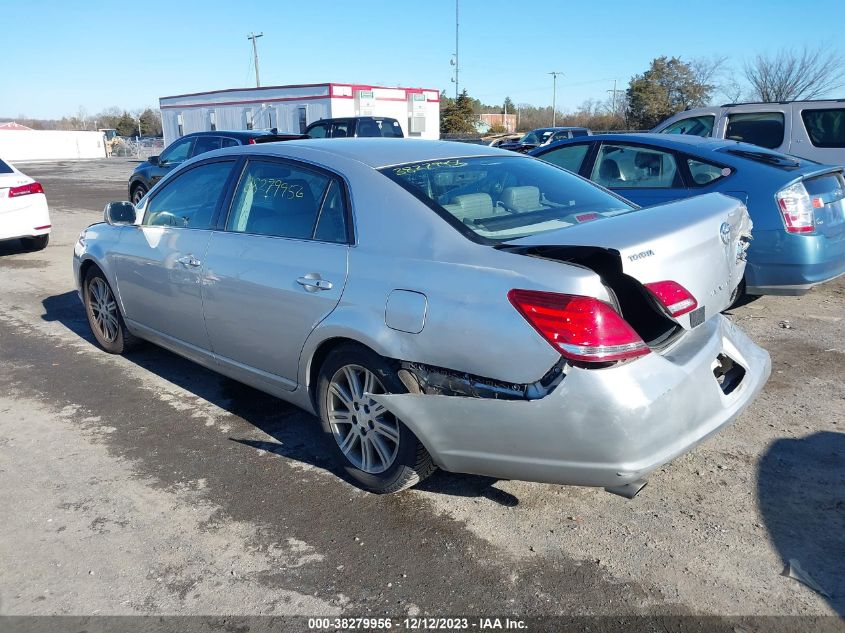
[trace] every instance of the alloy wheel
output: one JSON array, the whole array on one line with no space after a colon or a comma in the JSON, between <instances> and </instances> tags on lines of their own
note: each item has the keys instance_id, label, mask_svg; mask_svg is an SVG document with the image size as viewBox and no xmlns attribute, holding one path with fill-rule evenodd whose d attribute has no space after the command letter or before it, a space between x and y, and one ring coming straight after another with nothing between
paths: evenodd
<instances>
[{"instance_id":1,"label":"alloy wheel","mask_svg":"<svg viewBox=\"0 0 845 633\"><path fill-rule=\"evenodd\" d=\"M336 372L330 381L327 397L327 413L333 435L343 454L355 467L364 472L374 474L385 472L394 462L398 452L400 435L399 422L385 407L372 399L371 394L386 394L386 390L374 373L358 365L345 365Z\"/></svg>"},{"instance_id":2,"label":"alloy wheel","mask_svg":"<svg viewBox=\"0 0 845 633\"><path fill-rule=\"evenodd\" d=\"M93 277L88 285L88 301L92 323L102 338L109 343L115 341L119 333L118 310L117 305L113 295L107 283L101 277Z\"/></svg>"}]
</instances>

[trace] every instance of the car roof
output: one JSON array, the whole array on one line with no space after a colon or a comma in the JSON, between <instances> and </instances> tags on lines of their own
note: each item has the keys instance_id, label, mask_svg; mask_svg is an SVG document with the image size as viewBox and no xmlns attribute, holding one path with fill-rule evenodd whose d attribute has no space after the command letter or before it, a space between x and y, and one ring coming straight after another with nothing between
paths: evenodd
<instances>
[{"instance_id":1,"label":"car roof","mask_svg":"<svg viewBox=\"0 0 845 633\"><path fill-rule=\"evenodd\" d=\"M652 133L634 133L630 134L594 134L590 137L564 140L549 147L560 145L566 143L602 141L613 141L652 144L681 151L695 149L711 151L727 146L734 145L739 142L728 139L716 139L708 137L702 137L691 135Z\"/></svg>"},{"instance_id":2,"label":"car roof","mask_svg":"<svg viewBox=\"0 0 845 633\"><path fill-rule=\"evenodd\" d=\"M282 143L267 143L249 146L249 152L288 157L310 158L321 161L330 155L359 162L376 169L399 164L479 156L522 157L522 155L488 146L446 141L435 141L431 140L370 137L364 138L316 139L286 141ZM215 150L214 154L242 153L244 147Z\"/></svg>"},{"instance_id":3,"label":"car roof","mask_svg":"<svg viewBox=\"0 0 845 633\"><path fill-rule=\"evenodd\" d=\"M320 119L309 124L309 127L316 124L339 121L366 120L392 120L396 121L396 119L392 117L382 116L351 116L349 117L336 117Z\"/></svg>"},{"instance_id":4,"label":"car roof","mask_svg":"<svg viewBox=\"0 0 845 633\"><path fill-rule=\"evenodd\" d=\"M229 137L246 139L272 135L275 136L289 136L293 133L277 133L270 130L216 130L214 131L203 131L187 134L179 138L205 136L229 136Z\"/></svg>"}]
</instances>

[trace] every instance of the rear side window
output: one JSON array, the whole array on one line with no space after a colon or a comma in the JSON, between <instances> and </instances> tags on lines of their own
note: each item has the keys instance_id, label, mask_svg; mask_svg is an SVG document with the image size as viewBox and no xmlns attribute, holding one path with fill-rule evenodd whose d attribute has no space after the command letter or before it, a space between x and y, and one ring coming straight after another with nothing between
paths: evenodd
<instances>
[{"instance_id":1,"label":"rear side window","mask_svg":"<svg viewBox=\"0 0 845 633\"><path fill-rule=\"evenodd\" d=\"M192 168L167 182L148 204L143 224L147 226L165 226L196 229L209 229L218 203L234 163L233 160L206 164Z\"/></svg>"},{"instance_id":2,"label":"rear side window","mask_svg":"<svg viewBox=\"0 0 845 633\"><path fill-rule=\"evenodd\" d=\"M215 150L220 149L222 145L222 141L221 137L213 136L201 136L196 138L193 151L193 157L203 153Z\"/></svg>"},{"instance_id":3,"label":"rear side window","mask_svg":"<svg viewBox=\"0 0 845 633\"><path fill-rule=\"evenodd\" d=\"M0 160L0 173L13 173L13 171L10 166L6 163L4 161Z\"/></svg>"},{"instance_id":4,"label":"rear side window","mask_svg":"<svg viewBox=\"0 0 845 633\"><path fill-rule=\"evenodd\" d=\"M815 147L826 148L845 148L845 108L833 109L802 110L801 116L811 142Z\"/></svg>"},{"instance_id":5,"label":"rear side window","mask_svg":"<svg viewBox=\"0 0 845 633\"><path fill-rule=\"evenodd\" d=\"M694 186L704 186L712 183L731 174L730 168L723 168L719 166L691 158L687 158L687 163Z\"/></svg>"},{"instance_id":6,"label":"rear side window","mask_svg":"<svg viewBox=\"0 0 845 633\"><path fill-rule=\"evenodd\" d=\"M380 136L390 138L403 138L404 136L400 124L395 119L382 119L384 120L377 119L376 122L380 130Z\"/></svg>"},{"instance_id":7,"label":"rear side window","mask_svg":"<svg viewBox=\"0 0 845 633\"><path fill-rule=\"evenodd\" d=\"M675 134L690 135L704 137L709 137L711 135L715 120L715 115L701 115L703 116L692 117L679 120L660 131L666 134Z\"/></svg>"},{"instance_id":8,"label":"rear side window","mask_svg":"<svg viewBox=\"0 0 845 633\"><path fill-rule=\"evenodd\" d=\"M230 138L223 138L222 141L222 145L224 148L229 147L237 146L240 144L237 140Z\"/></svg>"},{"instance_id":9,"label":"rear side window","mask_svg":"<svg viewBox=\"0 0 845 633\"><path fill-rule=\"evenodd\" d=\"M226 227L228 231L280 237L303 239L315 239L334 242L346 242L345 205L340 184L327 175L301 167L277 162L252 160L247 164L236 190L231 212Z\"/></svg>"},{"instance_id":10,"label":"rear side window","mask_svg":"<svg viewBox=\"0 0 845 633\"><path fill-rule=\"evenodd\" d=\"M783 144L784 136L784 115L780 112L764 112L762 113L738 113L729 115L726 134L726 138L733 140L749 143L770 149L778 148Z\"/></svg>"},{"instance_id":11,"label":"rear side window","mask_svg":"<svg viewBox=\"0 0 845 633\"><path fill-rule=\"evenodd\" d=\"M577 145L569 145L549 151L541 155L540 158L545 161L563 168L575 173L579 172L589 148L589 144L579 144Z\"/></svg>"},{"instance_id":12,"label":"rear side window","mask_svg":"<svg viewBox=\"0 0 845 633\"><path fill-rule=\"evenodd\" d=\"M609 188L670 188L681 185L676 162L672 153L643 147L611 144L603 144L593 169L591 180Z\"/></svg>"}]
</instances>

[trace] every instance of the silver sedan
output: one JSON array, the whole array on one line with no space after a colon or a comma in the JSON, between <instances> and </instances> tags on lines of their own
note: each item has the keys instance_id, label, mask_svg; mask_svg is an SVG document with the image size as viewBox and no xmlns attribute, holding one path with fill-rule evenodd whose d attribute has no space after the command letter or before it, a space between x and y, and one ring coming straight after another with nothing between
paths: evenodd
<instances>
[{"instance_id":1,"label":"silver sedan","mask_svg":"<svg viewBox=\"0 0 845 633\"><path fill-rule=\"evenodd\" d=\"M496 477L604 487L631 496L643 485L646 475L733 421L761 390L770 372L770 358L722 314L743 274L751 224L743 204L718 193L643 210L565 170L532 158L493 148L417 140L339 139L237 147L205 154L173 171L139 201L107 204L104 222L84 229L75 248L74 273L93 333L106 352L122 353L143 338L316 414L341 464L358 485L375 492L395 492L413 485L437 468Z\"/></svg>"}]
</instances>

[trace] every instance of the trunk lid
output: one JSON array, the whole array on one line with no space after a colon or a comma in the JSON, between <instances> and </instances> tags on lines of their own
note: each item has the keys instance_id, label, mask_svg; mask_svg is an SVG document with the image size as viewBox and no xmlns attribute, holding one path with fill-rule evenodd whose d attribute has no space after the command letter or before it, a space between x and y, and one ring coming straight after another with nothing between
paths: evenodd
<instances>
[{"instance_id":1,"label":"trunk lid","mask_svg":"<svg viewBox=\"0 0 845 633\"><path fill-rule=\"evenodd\" d=\"M671 319L685 329L689 330L730 306L734 290L742 279L745 269L745 253L751 233L751 221L745 205L733 198L714 193L647 208L615 217L589 222L513 240L507 243L508 248L529 252L534 248L559 247L585 247L602 248L618 254L624 274L635 279L642 285L667 280L677 282L692 294L698 304L695 310Z\"/></svg>"}]
</instances>

